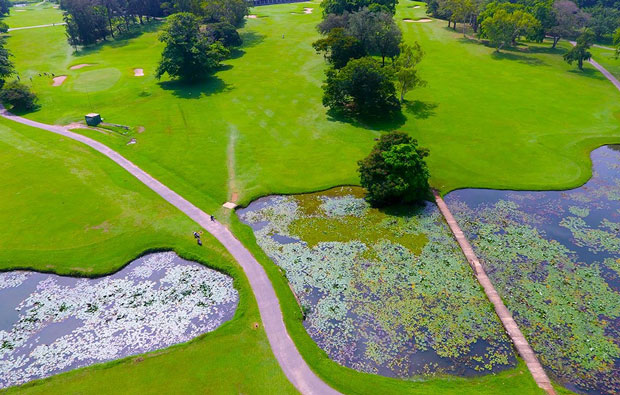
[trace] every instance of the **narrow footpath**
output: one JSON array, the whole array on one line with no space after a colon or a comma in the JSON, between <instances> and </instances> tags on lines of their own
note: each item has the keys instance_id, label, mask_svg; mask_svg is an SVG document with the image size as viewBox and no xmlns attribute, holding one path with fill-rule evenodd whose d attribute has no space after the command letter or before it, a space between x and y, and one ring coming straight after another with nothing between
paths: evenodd
<instances>
[{"instance_id":1,"label":"narrow footpath","mask_svg":"<svg viewBox=\"0 0 620 395\"><path fill-rule=\"evenodd\" d=\"M8 32L12 31L28 29L40 28L57 26L66 25L66 23L64 22L59 22L57 23L41 25L28 26L22 27L10 28L7 30Z\"/></svg>"},{"instance_id":2,"label":"narrow footpath","mask_svg":"<svg viewBox=\"0 0 620 395\"><path fill-rule=\"evenodd\" d=\"M0 105L0 115L7 119L20 123L64 136L87 145L111 159L171 204L180 210L220 241L236 260L243 269L249 281L257 302L260 314L271 348L283 371L292 384L303 394L339 394L319 378L309 367L303 359L289 335L286 329L278 299L274 289L263 267L231 232L223 225L216 221L211 221L209 215L170 189L115 151L103 144L82 135L69 131L63 127L44 124L11 114Z\"/></svg>"},{"instance_id":3,"label":"narrow footpath","mask_svg":"<svg viewBox=\"0 0 620 395\"><path fill-rule=\"evenodd\" d=\"M499 318L521 357L522 357L538 386L551 395L556 395L551 383L537 357L525 338L491 282L468 241L444 201L438 193L434 190L434 195L438 208L446 220L455 238L460 246L474 273L478 281L481 285L488 298L492 303Z\"/></svg>"}]
</instances>

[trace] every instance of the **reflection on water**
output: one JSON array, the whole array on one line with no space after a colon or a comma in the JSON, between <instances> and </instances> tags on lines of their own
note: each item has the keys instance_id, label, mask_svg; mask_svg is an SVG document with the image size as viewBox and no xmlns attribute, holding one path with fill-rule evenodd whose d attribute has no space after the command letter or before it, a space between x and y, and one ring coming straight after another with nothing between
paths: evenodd
<instances>
[{"instance_id":1,"label":"reflection on water","mask_svg":"<svg viewBox=\"0 0 620 395\"><path fill-rule=\"evenodd\" d=\"M238 293L233 287L232 278L193 262L184 260L171 252L151 254L136 260L115 274L97 279L83 279L24 271L0 272L0 388L14 385L79 367L158 349L177 343L184 342L200 334L214 330L224 322L232 318L238 302Z\"/></svg>"},{"instance_id":2,"label":"reflection on water","mask_svg":"<svg viewBox=\"0 0 620 395\"><path fill-rule=\"evenodd\" d=\"M593 178L582 187L566 191L524 192L471 189L456 191L448 194L445 200L485 265L493 282L544 365L559 380L573 390L591 394L620 393L620 149L616 146L600 148L592 152Z\"/></svg>"}]
</instances>

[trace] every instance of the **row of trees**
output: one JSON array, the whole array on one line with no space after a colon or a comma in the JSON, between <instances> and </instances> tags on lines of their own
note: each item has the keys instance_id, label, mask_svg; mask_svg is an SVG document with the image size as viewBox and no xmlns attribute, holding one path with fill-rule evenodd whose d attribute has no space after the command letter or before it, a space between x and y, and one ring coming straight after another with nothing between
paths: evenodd
<instances>
[{"instance_id":1,"label":"row of trees","mask_svg":"<svg viewBox=\"0 0 620 395\"><path fill-rule=\"evenodd\" d=\"M326 81L323 87L323 104L336 112L367 119L386 118L398 113L406 92L425 83L418 75L417 65L423 57L423 51L417 43L411 46L402 43L402 33L394 20L393 15L396 2L381 0L375 2L361 1L323 0L322 5L324 13L323 21L316 27L323 36L312 45L318 53L322 53L330 66L326 73Z\"/></svg>"},{"instance_id":2,"label":"row of trees","mask_svg":"<svg viewBox=\"0 0 620 395\"><path fill-rule=\"evenodd\" d=\"M174 0L170 2L159 0L61 0L60 6L64 13L64 20L66 24L66 31L69 43L75 47L79 45L90 45L102 40L129 33L138 26L155 17L161 17L176 13L185 12L193 14L202 24L217 23L225 23L235 28L241 26L248 11L249 3L244 0L209 0L205 1L191 0Z\"/></svg>"},{"instance_id":3,"label":"row of trees","mask_svg":"<svg viewBox=\"0 0 620 395\"><path fill-rule=\"evenodd\" d=\"M456 29L457 23L461 24L464 34L468 25L483 38L487 38L500 50L503 46L514 44L517 38L524 36L531 40L540 42L546 37L553 38L553 48L561 38L575 38L586 28L590 28L596 39L610 38L616 29L620 28L620 2L614 4L609 0L585 0L576 2L569 0L454 0L428 0L428 9L434 16L447 19L449 25Z\"/></svg>"}]
</instances>

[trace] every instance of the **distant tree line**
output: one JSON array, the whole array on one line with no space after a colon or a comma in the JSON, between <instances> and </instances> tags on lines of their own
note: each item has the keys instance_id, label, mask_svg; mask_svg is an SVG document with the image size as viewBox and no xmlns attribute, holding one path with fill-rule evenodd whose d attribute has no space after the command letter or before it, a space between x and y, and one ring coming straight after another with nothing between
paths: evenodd
<instances>
[{"instance_id":1,"label":"distant tree line","mask_svg":"<svg viewBox=\"0 0 620 395\"><path fill-rule=\"evenodd\" d=\"M238 27L242 26L249 7L248 1L242 0L175 0L171 1L153 0L60 0L60 6L64 13L68 41L73 47L90 45L128 33L154 18L162 17L177 13L189 13L196 17L199 25L218 24L217 28L212 26L207 29L215 40L229 40L231 34L234 36ZM231 45L232 41L227 41L225 45ZM226 37L217 36L222 34Z\"/></svg>"},{"instance_id":2,"label":"distant tree line","mask_svg":"<svg viewBox=\"0 0 620 395\"><path fill-rule=\"evenodd\" d=\"M389 118L398 113L406 92L425 83L418 75L417 65L424 55L418 44L408 45L402 42L402 32L394 20L396 0L324 0L321 4L323 11L323 21L316 27L323 37L312 44L315 50L323 55L330 66L326 72L326 80L323 86L323 104L333 111L354 117L368 119Z\"/></svg>"},{"instance_id":3,"label":"distant tree line","mask_svg":"<svg viewBox=\"0 0 620 395\"><path fill-rule=\"evenodd\" d=\"M553 38L552 45L554 49L560 39L576 39L586 28L591 30L594 40L611 40L614 33L620 26L620 0L471 0L427 0L428 12L434 16L448 21L448 25L457 30L457 23L461 24L464 35L467 25L482 37L490 40L498 50L505 46L514 44L519 37L523 37L540 42L546 37Z\"/></svg>"}]
</instances>

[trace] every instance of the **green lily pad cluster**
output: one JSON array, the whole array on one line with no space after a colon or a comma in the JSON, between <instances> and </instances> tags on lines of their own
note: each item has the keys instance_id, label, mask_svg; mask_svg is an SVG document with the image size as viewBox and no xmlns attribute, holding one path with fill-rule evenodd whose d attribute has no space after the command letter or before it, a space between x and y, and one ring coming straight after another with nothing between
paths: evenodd
<instances>
[{"instance_id":1,"label":"green lily pad cluster","mask_svg":"<svg viewBox=\"0 0 620 395\"><path fill-rule=\"evenodd\" d=\"M593 154L595 169L593 179L581 188L563 192L509 192L470 190L458 191L447 195L446 201L487 270L490 278L543 364L559 380L582 390L594 393L619 393L620 389L620 219L620 153L603 148Z\"/></svg>"},{"instance_id":2,"label":"green lily pad cluster","mask_svg":"<svg viewBox=\"0 0 620 395\"><path fill-rule=\"evenodd\" d=\"M358 188L336 188L322 193L293 196L273 196L259 200L240 212L241 220L253 226L258 243L285 273L307 314L304 324L309 334L330 357L341 364L362 371L397 377L443 373L465 375L480 374L512 366L516 361L511 345L490 304L478 284L436 206L431 204L415 209L394 209L388 212L370 208L363 198L363 191Z\"/></svg>"}]
</instances>

